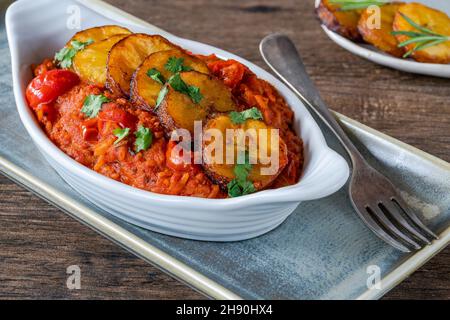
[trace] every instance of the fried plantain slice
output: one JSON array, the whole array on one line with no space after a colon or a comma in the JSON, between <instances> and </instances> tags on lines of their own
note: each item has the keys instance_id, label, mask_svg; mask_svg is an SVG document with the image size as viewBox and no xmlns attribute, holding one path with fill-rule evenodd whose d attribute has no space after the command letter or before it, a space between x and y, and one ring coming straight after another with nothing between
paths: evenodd
<instances>
[{"instance_id":1,"label":"fried plantain slice","mask_svg":"<svg viewBox=\"0 0 450 320\"><path fill-rule=\"evenodd\" d=\"M202 121L207 118L207 117L210 112L210 107L202 106L193 102L189 96L175 90L166 83L165 88L167 91L163 100L156 110L158 116L165 129L168 134L177 129L185 129L193 133L195 121Z\"/></svg>"},{"instance_id":2,"label":"fried plantain slice","mask_svg":"<svg viewBox=\"0 0 450 320\"><path fill-rule=\"evenodd\" d=\"M134 72L150 54L160 51L171 50L178 50L182 51L182 49L161 36L157 35L137 34L133 34L116 43L110 51L107 63L107 79L106 84L108 88L115 93L121 95L128 97L130 96L130 83Z\"/></svg>"},{"instance_id":3,"label":"fried plantain slice","mask_svg":"<svg viewBox=\"0 0 450 320\"><path fill-rule=\"evenodd\" d=\"M156 110L156 112L165 128L168 133L177 129L186 129L194 133L194 121L202 121L206 119L211 112L225 112L237 110L237 106L234 100L230 89L224 85L221 81L210 75L201 73L196 71L180 72L180 79L188 86L196 88L200 95L200 100L196 103L188 94L175 90L171 85L166 84L167 93L162 101Z\"/></svg>"},{"instance_id":4,"label":"fried plantain slice","mask_svg":"<svg viewBox=\"0 0 450 320\"><path fill-rule=\"evenodd\" d=\"M147 110L152 110L155 106L158 95L164 84L164 81L168 79L175 74L171 71L167 70L166 66L170 59L182 59L182 65L196 71L207 74L209 70L205 62L197 58L184 53L178 50L157 51L145 59L145 60L133 75L131 85L131 100L141 107ZM150 70L156 73L160 73L156 80L150 77L149 74Z\"/></svg>"},{"instance_id":5,"label":"fried plantain slice","mask_svg":"<svg viewBox=\"0 0 450 320\"><path fill-rule=\"evenodd\" d=\"M380 13L381 25L378 29L372 25L374 17L374 11L370 9L367 9L362 12L358 25L358 29L364 40L368 43L373 45L382 51L397 57L402 57L405 52L404 48L399 48L397 38L393 35L392 35L394 18L398 10L402 3L391 3L380 7Z\"/></svg>"},{"instance_id":6,"label":"fried plantain slice","mask_svg":"<svg viewBox=\"0 0 450 320\"><path fill-rule=\"evenodd\" d=\"M108 26L103 26L90 28L79 32L74 35L66 45L66 46L70 46L71 42L75 40L82 42L86 42L89 40L96 42L102 41L115 35L124 34L131 34L132 32L126 28L114 25L106 25Z\"/></svg>"},{"instance_id":7,"label":"fried plantain slice","mask_svg":"<svg viewBox=\"0 0 450 320\"><path fill-rule=\"evenodd\" d=\"M358 30L358 23L360 18L361 10L340 11L340 5L331 3L330 0L321 0L320 4L316 9L316 13L319 18L326 27L331 30L343 36L344 37L354 41L361 41L362 38Z\"/></svg>"},{"instance_id":8,"label":"fried plantain slice","mask_svg":"<svg viewBox=\"0 0 450 320\"><path fill-rule=\"evenodd\" d=\"M129 35L116 35L102 41L95 42L76 54L73 60L73 70L79 75L81 79L89 83L104 87L106 82L107 60L109 52L116 43L128 36Z\"/></svg>"},{"instance_id":9,"label":"fried plantain slice","mask_svg":"<svg viewBox=\"0 0 450 320\"><path fill-rule=\"evenodd\" d=\"M270 186L286 166L288 161L287 150L286 144L281 138L272 140L272 128L265 124L263 121L251 119L239 124L233 123L231 117L227 114L218 114L209 120L205 125L203 129L204 134L203 139L203 165L205 172L212 181L220 186L223 190L227 190L228 184L236 178L235 168L237 163L239 149L247 153L252 165L247 178L252 183L256 191L264 189ZM222 141L215 141L216 136L210 133L211 128L221 133ZM227 164L226 160L230 153L234 156L234 164ZM232 130L236 134L231 141L227 135L227 130ZM267 156L270 161L262 161L261 155ZM265 172L261 169L267 169L272 166L272 170ZM256 147L252 153L250 145ZM222 142L222 148L218 147ZM276 158L278 163L273 162ZM273 142L277 139L278 143Z\"/></svg>"},{"instance_id":10,"label":"fried plantain slice","mask_svg":"<svg viewBox=\"0 0 450 320\"><path fill-rule=\"evenodd\" d=\"M430 8L418 3L410 3L400 6L396 14L393 25L394 31L413 32L421 32L408 22L402 15L406 16L417 24L441 35L450 37L450 18L444 13L438 10ZM446 64L450 63L450 40L442 43L412 52L411 57L417 61L421 62L442 64ZM397 39L400 43L410 39L410 37L406 35L396 35ZM419 44L415 43L412 43L405 46L407 51L413 50Z\"/></svg>"}]
</instances>

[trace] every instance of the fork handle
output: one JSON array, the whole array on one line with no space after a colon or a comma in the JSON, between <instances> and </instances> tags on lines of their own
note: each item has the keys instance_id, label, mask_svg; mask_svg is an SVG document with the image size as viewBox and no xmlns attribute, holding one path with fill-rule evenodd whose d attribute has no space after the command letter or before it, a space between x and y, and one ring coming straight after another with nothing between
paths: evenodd
<instances>
[{"instance_id":1,"label":"fork handle","mask_svg":"<svg viewBox=\"0 0 450 320\"><path fill-rule=\"evenodd\" d=\"M307 105L315 112L334 133L347 151L354 165L358 162L366 162L360 153L339 124L323 100L314 84L308 75L302 60L294 44L287 36L280 34L272 34L263 39L260 45L260 51L265 61L284 83L290 87L301 99Z\"/></svg>"}]
</instances>

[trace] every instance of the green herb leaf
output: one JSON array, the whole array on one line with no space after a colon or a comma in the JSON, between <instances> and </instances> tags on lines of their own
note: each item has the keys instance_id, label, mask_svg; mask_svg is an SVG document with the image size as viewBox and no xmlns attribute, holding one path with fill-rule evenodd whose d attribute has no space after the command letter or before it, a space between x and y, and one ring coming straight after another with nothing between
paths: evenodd
<instances>
[{"instance_id":1,"label":"green herb leaf","mask_svg":"<svg viewBox=\"0 0 450 320\"><path fill-rule=\"evenodd\" d=\"M401 47L405 46L409 44L421 42L425 42L438 40L442 41L443 40L439 37L435 36L419 36L417 37L411 38L408 40L402 42L397 46Z\"/></svg>"},{"instance_id":2,"label":"green herb leaf","mask_svg":"<svg viewBox=\"0 0 450 320\"><path fill-rule=\"evenodd\" d=\"M422 50L427 48L432 47L450 40L450 38L447 40L439 39L425 43L422 44L415 48L416 52L418 50Z\"/></svg>"},{"instance_id":3,"label":"green herb leaf","mask_svg":"<svg viewBox=\"0 0 450 320\"><path fill-rule=\"evenodd\" d=\"M253 182L247 180L243 183L241 183L242 193L242 195L245 195L250 194L256 192L256 188L254 186Z\"/></svg>"},{"instance_id":4,"label":"green herb leaf","mask_svg":"<svg viewBox=\"0 0 450 320\"><path fill-rule=\"evenodd\" d=\"M230 198L238 197L242 195L242 189L240 185L236 179L233 179L227 186L228 190L228 194Z\"/></svg>"},{"instance_id":5,"label":"green herb leaf","mask_svg":"<svg viewBox=\"0 0 450 320\"><path fill-rule=\"evenodd\" d=\"M228 195L231 197L236 197L253 193L256 191L254 184L250 181L248 179L249 174L252 168L250 161L248 151L245 156L245 160L244 164L237 164L234 169L234 173L236 178L230 182L227 186L228 190Z\"/></svg>"},{"instance_id":6,"label":"green herb leaf","mask_svg":"<svg viewBox=\"0 0 450 320\"><path fill-rule=\"evenodd\" d=\"M411 44L416 44L416 46L406 52L403 56L403 58L407 58L415 52L421 50L438 45L445 42L450 41L450 37L446 35L442 35L435 32L416 23L410 18L404 14L400 13L403 18L414 28L419 31L394 31L390 33L393 35L402 35L407 36L410 38L398 44L398 47L404 47Z\"/></svg>"},{"instance_id":7,"label":"green herb leaf","mask_svg":"<svg viewBox=\"0 0 450 320\"><path fill-rule=\"evenodd\" d=\"M72 67L72 63L73 59L78 52L85 49L85 47L93 43L94 41L90 39L89 40L85 42L81 42L77 40L72 41L70 47L65 47L55 54L55 60L57 60L58 61L61 68L68 68Z\"/></svg>"},{"instance_id":8,"label":"green herb leaf","mask_svg":"<svg viewBox=\"0 0 450 320\"><path fill-rule=\"evenodd\" d=\"M168 88L169 87L165 86L160 90L158 97L157 98L156 105L154 109L155 111L159 108L161 104L168 92Z\"/></svg>"},{"instance_id":9,"label":"green herb leaf","mask_svg":"<svg viewBox=\"0 0 450 320\"><path fill-rule=\"evenodd\" d=\"M129 128L123 128L125 129L117 128L113 131L113 133L117 138L117 139L114 143L114 145L116 145L122 141L124 139L128 137L130 130Z\"/></svg>"},{"instance_id":10,"label":"green herb leaf","mask_svg":"<svg viewBox=\"0 0 450 320\"><path fill-rule=\"evenodd\" d=\"M182 79L179 73L177 73L168 80L168 82L173 89L179 92L187 95L191 98L193 102L198 104L203 98L202 93L201 95L200 90L198 87L192 86L187 85Z\"/></svg>"},{"instance_id":11,"label":"green herb leaf","mask_svg":"<svg viewBox=\"0 0 450 320\"><path fill-rule=\"evenodd\" d=\"M424 27L416 23L410 18L403 13L400 13L401 16L412 26L416 29L425 33L433 35L442 36L441 34L436 33L431 30Z\"/></svg>"},{"instance_id":12,"label":"green herb leaf","mask_svg":"<svg viewBox=\"0 0 450 320\"><path fill-rule=\"evenodd\" d=\"M411 37L415 37L422 36L424 35L421 33L410 31L392 31L391 34L394 35L403 35Z\"/></svg>"},{"instance_id":13,"label":"green herb leaf","mask_svg":"<svg viewBox=\"0 0 450 320\"><path fill-rule=\"evenodd\" d=\"M71 45L74 49L78 51L86 49L84 48L94 42L92 39L90 39L85 42L83 42L76 40L71 41Z\"/></svg>"},{"instance_id":14,"label":"green herb leaf","mask_svg":"<svg viewBox=\"0 0 450 320\"><path fill-rule=\"evenodd\" d=\"M60 68L70 68L72 65L72 61L75 56L77 52L76 50L72 48L65 47L60 50L60 51L56 53L55 58L59 63Z\"/></svg>"},{"instance_id":15,"label":"green herb leaf","mask_svg":"<svg viewBox=\"0 0 450 320\"><path fill-rule=\"evenodd\" d=\"M176 74L169 78L168 82L172 88L179 92L186 94L189 94L189 88L187 84L183 81L179 73Z\"/></svg>"},{"instance_id":16,"label":"green herb leaf","mask_svg":"<svg viewBox=\"0 0 450 320\"><path fill-rule=\"evenodd\" d=\"M198 87L192 86L188 86L188 91L189 91L188 95L189 95L193 102L197 104L200 103L203 98L203 96L200 92L200 90Z\"/></svg>"},{"instance_id":17,"label":"green herb leaf","mask_svg":"<svg viewBox=\"0 0 450 320\"><path fill-rule=\"evenodd\" d=\"M147 75L148 76L154 80L164 86L165 80L163 76L157 69L153 68L148 70Z\"/></svg>"},{"instance_id":18,"label":"green herb leaf","mask_svg":"<svg viewBox=\"0 0 450 320\"><path fill-rule=\"evenodd\" d=\"M135 145L135 152L138 153L138 152L147 150L151 145L153 141L153 135L152 131L148 128L141 126L140 125L138 129L135 133L136 138Z\"/></svg>"},{"instance_id":19,"label":"green herb leaf","mask_svg":"<svg viewBox=\"0 0 450 320\"><path fill-rule=\"evenodd\" d=\"M259 120L263 120L263 116L261 112L258 108L254 107L241 112L239 112L233 111L229 113L232 122L235 124L241 124L245 122L246 120L250 119Z\"/></svg>"},{"instance_id":20,"label":"green herb leaf","mask_svg":"<svg viewBox=\"0 0 450 320\"><path fill-rule=\"evenodd\" d=\"M184 59L182 58L170 57L167 62L165 66L166 70L171 72L173 73L177 73L185 71L190 71L193 69L189 67L184 65Z\"/></svg>"},{"instance_id":21,"label":"green herb leaf","mask_svg":"<svg viewBox=\"0 0 450 320\"><path fill-rule=\"evenodd\" d=\"M81 110L87 117L91 118L95 118L98 114L103 104L109 102L109 99L107 98L103 95L91 95L87 96L84 102L83 106Z\"/></svg>"},{"instance_id":22,"label":"green herb leaf","mask_svg":"<svg viewBox=\"0 0 450 320\"><path fill-rule=\"evenodd\" d=\"M390 0L330 0L330 3L334 4L339 5L341 10L344 11L360 9L364 9L370 6L374 5L381 6L390 2Z\"/></svg>"}]
</instances>

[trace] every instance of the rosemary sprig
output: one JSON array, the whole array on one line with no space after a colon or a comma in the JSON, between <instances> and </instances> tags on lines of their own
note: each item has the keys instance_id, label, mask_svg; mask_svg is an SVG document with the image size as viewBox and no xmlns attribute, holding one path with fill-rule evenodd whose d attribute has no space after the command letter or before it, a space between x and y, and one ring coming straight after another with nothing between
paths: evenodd
<instances>
[{"instance_id":1,"label":"rosemary sprig","mask_svg":"<svg viewBox=\"0 0 450 320\"><path fill-rule=\"evenodd\" d=\"M370 6L374 5L381 6L390 2L390 0L330 0L330 3L342 6L339 8L343 11L353 10L360 9L364 9Z\"/></svg>"},{"instance_id":2,"label":"rosemary sprig","mask_svg":"<svg viewBox=\"0 0 450 320\"><path fill-rule=\"evenodd\" d=\"M440 34L433 31L416 23L410 18L404 14L400 13L401 16L413 27L418 31L393 31L392 34L395 35L402 35L407 36L410 38L398 44L398 47L404 47L410 44L416 44L416 46L404 54L403 59L408 57L415 52L421 50L438 45L445 42L450 41L450 36Z\"/></svg>"}]
</instances>

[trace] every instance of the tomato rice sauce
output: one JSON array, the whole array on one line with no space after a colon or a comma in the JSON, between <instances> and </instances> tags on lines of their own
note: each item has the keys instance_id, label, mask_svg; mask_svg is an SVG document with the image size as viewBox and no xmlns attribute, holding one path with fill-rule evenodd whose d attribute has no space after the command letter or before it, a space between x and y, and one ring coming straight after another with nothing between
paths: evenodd
<instances>
[{"instance_id":1,"label":"tomato rice sauce","mask_svg":"<svg viewBox=\"0 0 450 320\"><path fill-rule=\"evenodd\" d=\"M81 164L105 176L137 188L161 194L202 197L203 198L226 198L227 194L208 178L199 164L179 165L176 159L170 159L170 151L173 145L166 137L157 115L152 112L140 109L123 97L115 96L108 90L85 83L78 83L69 90L60 96L53 103L34 105L29 102L47 136L65 153ZM280 135L287 145L289 163L269 188L277 188L297 183L301 175L303 164L303 146L302 141L293 130L294 113L274 87L265 81L257 78L255 74L239 62L232 60L225 61L212 56L197 56L205 61L212 74L225 83L231 89L241 111L256 106L262 113L267 124L280 130ZM146 150L136 153L130 148L135 137L131 135L116 145L117 138L113 133L116 128L136 128L140 126L148 127L153 133L152 146ZM97 116L91 119L81 112L86 96L104 94L111 102L105 103ZM43 63L33 68L35 76L41 76L47 74L56 68L50 59L46 59Z\"/></svg>"}]
</instances>

